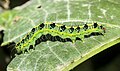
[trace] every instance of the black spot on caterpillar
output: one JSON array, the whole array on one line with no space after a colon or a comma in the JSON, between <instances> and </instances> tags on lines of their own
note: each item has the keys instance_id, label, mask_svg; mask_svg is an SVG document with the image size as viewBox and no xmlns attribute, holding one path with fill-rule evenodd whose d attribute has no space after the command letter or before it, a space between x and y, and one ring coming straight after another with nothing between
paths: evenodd
<instances>
[{"instance_id":1,"label":"black spot on caterpillar","mask_svg":"<svg viewBox=\"0 0 120 71\"><path fill-rule=\"evenodd\" d=\"M31 31L31 32L35 32L35 28L34 27Z\"/></svg>"},{"instance_id":2,"label":"black spot on caterpillar","mask_svg":"<svg viewBox=\"0 0 120 71\"><path fill-rule=\"evenodd\" d=\"M80 27L78 25L76 29L77 33L81 32L80 31Z\"/></svg>"},{"instance_id":3,"label":"black spot on caterpillar","mask_svg":"<svg viewBox=\"0 0 120 71\"><path fill-rule=\"evenodd\" d=\"M95 28L99 25L97 23L94 23L94 28Z\"/></svg>"},{"instance_id":4,"label":"black spot on caterpillar","mask_svg":"<svg viewBox=\"0 0 120 71\"><path fill-rule=\"evenodd\" d=\"M50 24L50 29L51 29L55 27L55 23L51 23L53 24Z\"/></svg>"},{"instance_id":5,"label":"black spot on caterpillar","mask_svg":"<svg viewBox=\"0 0 120 71\"><path fill-rule=\"evenodd\" d=\"M42 27L43 29L45 25L44 24L44 23L40 24L38 27L41 31Z\"/></svg>"},{"instance_id":6,"label":"black spot on caterpillar","mask_svg":"<svg viewBox=\"0 0 120 71\"><path fill-rule=\"evenodd\" d=\"M86 23L84 26L84 27L85 32L88 28L88 25Z\"/></svg>"},{"instance_id":7,"label":"black spot on caterpillar","mask_svg":"<svg viewBox=\"0 0 120 71\"><path fill-rule=\"evenodd\" d=\"M36 8L41 8L42 6L41 5Z\"/></svg>"},{"instance_id":8,"label":"black spot on caterpillar","mask_svg":"<svg viewBox=\"0 0 120 71\"><path fill-rule=\"evenodd\" d=\"M18 52L22 52L21 51L23 52L29 49L35 48L34 47L42 42L51 41L56 42L54 41L67 42L73 42L73 43L77 40L82 40L87 37L89 37L94 34L91 33L99 33L103 34L104 31L105 33L105 28L103 27L104 26L96 23L90 24L86 24L82 26L67 26L55 23L51 23L51 22L49 23L44 23L40 24L37 26L33 28L32 29L21 41L16 44L16 48Z\"/></svg>"},{"instance_id":9,"label":"black spot on caterpillar","mask_svg":"<svg viewBox=\"0 0 120 71\"><path fill-rule=\"evenodd\" d=\"M64 25L59 27L60 28L60 32L64 31L66 28L66 26Z\"/></svg>"},{"instance_id":10,"label":"black spot on caterpillar","mask_svg":"<svg viewBox=\"0 0 120 71\"><path fill-rule=\"evenodd\" d=\"M74 28L72 26L70 29L69 27L69 31L71 34L74 30Z\"/></svg>"}]
</instances>

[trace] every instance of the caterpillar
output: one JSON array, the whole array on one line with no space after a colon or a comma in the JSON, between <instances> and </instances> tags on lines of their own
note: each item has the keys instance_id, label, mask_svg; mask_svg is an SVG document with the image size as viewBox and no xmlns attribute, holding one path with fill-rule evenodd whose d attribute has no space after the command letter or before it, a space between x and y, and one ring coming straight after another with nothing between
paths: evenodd
<instances>
[{"instance_id":1,"label":"caterpillar","mask_svg":"<svg viewBox=\"0 0 120 71\"><path fill-rule=\"evenodd\" d=\"M16 48L18 53L21 52L23 52L34 47L38 44L43 41L51 40L54 41L58 41L56 40L63 42L70 41L74 43L75 41L76 43L77 38L80 38L80 40L83 40L85 36L85 35L89 35L94 32L103 33L105 33L105 29L104 26L97 23L87 24L85 24L81 26L77 25L79 26L68 26L52 22L45 22L47 23L42 23L38 25L31 29L32 30L28 33L26 35L23 39L16 44L15 48Z\"/></svg>"}]
</instances>

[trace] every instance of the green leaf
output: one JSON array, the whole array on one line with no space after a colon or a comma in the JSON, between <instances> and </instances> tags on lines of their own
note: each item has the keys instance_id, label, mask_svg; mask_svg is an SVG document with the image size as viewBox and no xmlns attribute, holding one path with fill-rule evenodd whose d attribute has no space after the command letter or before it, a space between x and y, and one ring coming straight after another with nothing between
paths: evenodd
<instances>
[{"instance_id":1,"label":"green leaf","mask_svg":"<svg viewBox=\"0 0 120 71\"><path fill-rule=\"evenodd\" d=\"M0 30L5 30L9 28L11 24L12 26L13 24L12 23L15 15L17 11L13 10L14 11L5 11L1 13L0 14Z\"/></svg>"},{"instance_id":2,"label":"green leaf","mask_svg":"<svg viewBox=\"0 0 120 71\"><path fill-rule=\"evenodd\" d=\"M21 54L22 55L17 55L8 66L7 69L8 71L11 70L18 70L23 71L21 70L30 71L61 71L61 70L65 71L69 70L73 68L87 59L100 52L106 49L115 44L120 43L120 31L119 33L120 27L120 19L119 21L120 15L120 4L119 0L116 0L115 2L111 0L107 1L99 0L73 0L75 1L69 0L36 0L32 0L27 3L26 4L24 8L20 10L19 14L15 15L20 18L13 24L9 27L9 29L5 31L5 35L4 42L3 44L7 42L11 42L13 41L17 43L20 39L24 37L24 35L30 31L33 27L43 22L55 22L62 23L66 25L81 25L80 21L81 22L87 23L91 22L95 22L104 24L106 28L106 32L104 36L93 36L89 38L85 38L83 43L81 40L74 43L68 42L62 43L64 42L57 42L59 41L53 42L49 41L40 43L40 44L35 47L35 50L30 50L29 53ZM37 8L40 6L41 6L41 8Z\"/></svg>"}]
</instances>

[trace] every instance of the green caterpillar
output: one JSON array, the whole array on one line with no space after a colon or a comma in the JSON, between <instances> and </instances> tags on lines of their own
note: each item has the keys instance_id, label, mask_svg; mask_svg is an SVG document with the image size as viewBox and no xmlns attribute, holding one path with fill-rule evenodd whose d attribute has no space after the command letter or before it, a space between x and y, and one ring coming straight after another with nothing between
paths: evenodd
<instances>
[{"instance_id":1,"label":"green caterpillar","mask_svg":"<svg viewBox=\"0 0 120 71\"><path fill-rule=\"evenodd\" d=\"M25 52L23 51L30 49L28 48L33 48L37 42L40 42L35 40L37 40L37 39L43 35L45 35L49 34L53 36L59 36L64 39L69 38L71 39L73 43L76 41L76 38L80 38L82 40L84 39L84 35L88 35L92 33L93 32L97 32L101 33L105 32L105 28L103 26L96 23L88 24L86 24L82 26L66 26L61 24L49 22L40 24L37 26L33 28L32 29L21 41L16 44L15 48L16 48L18 53L21 52Z\"/></svg>"}]
</instances>

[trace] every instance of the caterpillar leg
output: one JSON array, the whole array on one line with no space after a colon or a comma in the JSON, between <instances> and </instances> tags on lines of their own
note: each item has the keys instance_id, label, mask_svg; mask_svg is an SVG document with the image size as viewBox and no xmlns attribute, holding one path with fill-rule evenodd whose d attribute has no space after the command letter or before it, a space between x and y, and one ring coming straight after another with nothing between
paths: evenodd
<instances>
[{"instance_id":1,"label":"caterpillar leg","mask_svg":"<svg viewBox=\"0 0 120 71\"><path fill-rule=\"evenodd\" d=\"M76 42L76 38L74 37L75 38L71 38L73 44L74 43Z\"/></svg>"},{"instance_id":2,"label":"caterpillar leg","mask_svg":"<svg viewBox=\"0 0 120 71\"><path fill-rule=\"evenodd\" d=\"M84 35L80 37L81 41L84 42Z\"/></svg>"}]
</instances>

